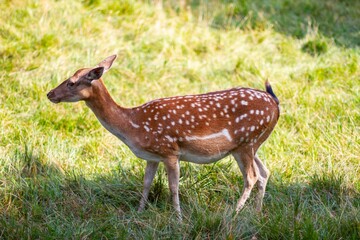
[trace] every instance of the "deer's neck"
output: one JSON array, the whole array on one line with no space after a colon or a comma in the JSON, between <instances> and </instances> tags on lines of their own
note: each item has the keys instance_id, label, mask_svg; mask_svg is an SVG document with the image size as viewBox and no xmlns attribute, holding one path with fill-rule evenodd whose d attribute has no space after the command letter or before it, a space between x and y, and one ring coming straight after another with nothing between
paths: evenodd
<instances>
[{"instance_id":1,"label":"deer's neck","mask_svg":"<svg viewBox=\"0 0 360 240\"><path fill-rule=\"evenodd\" d=\"M97 80L97 82L93 84L93 94L90 98L86 100L86 104L94 113L103 126L109 131L115 135L123 140L125 140L128 131L132 131L129 125L130 117L127 109L124 108L115 103L104 85L101 80Z\"/></svg>"}]
</instances>

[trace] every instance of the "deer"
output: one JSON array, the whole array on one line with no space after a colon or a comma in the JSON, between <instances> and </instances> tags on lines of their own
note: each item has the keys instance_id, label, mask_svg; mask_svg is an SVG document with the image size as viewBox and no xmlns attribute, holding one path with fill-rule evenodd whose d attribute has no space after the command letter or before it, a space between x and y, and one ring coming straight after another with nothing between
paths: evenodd
<instances>
[{"instance_id":1,"label":"deer","mask_svg":"<svg viewBox=\"0 0 360 240\"><path fill-rule=\"evenodd\" d=\"M236 214L243 208L255 184L257 184L258 190L255 200L256 210L261 212L266 186L269 178L270 172L259 158L256 152L269 136L277 123L280 114L279 101L274 93L268 79L265 83L265 91L240 87L202 94L178 96L162 98L150 101L138 107L126 108L117 104L110 95L102 79L103 74L111 68L118 55L111 55L94 67L80 69L54 89L47 93L47 97L52 103L85 101L86 105L90 108L105 129L124 142L138 158L146 160L143 189L138 211L143 211L146 206L151 185L160 163L164 164L167 175L173 206L179 218L181 219L181 211L179 199L179 188L180 160L200 164L206 164L213 163L230 155L234 157L243 176L244 181L242 193L236 205Z\"/></svg>"}]
</instances>

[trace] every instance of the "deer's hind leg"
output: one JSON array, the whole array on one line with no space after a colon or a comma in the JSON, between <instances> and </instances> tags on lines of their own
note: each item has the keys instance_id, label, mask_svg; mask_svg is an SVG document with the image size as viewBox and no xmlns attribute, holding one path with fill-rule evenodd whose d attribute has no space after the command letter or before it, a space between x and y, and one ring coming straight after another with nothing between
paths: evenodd
<instances>
[{"instance_id":1,"label":"deer's hind leg","mask_svg":"<svg viewBox=\"0 0 360 240\"><path fill-rule=\"evenodd\" d=\"M255 155L254 159L258 169L258 173L259 172L257 185L259 190L257 194L256 201L256 209L259 213L261 211L262 207L263 200L265 193L267 183L270 175L270 171L269 171L258 157L258 156Z\"/></svg>"},{"instance_id":2,"label":"deer's hind leg","mask_svg":"<svg viewBox=\"0 0 360 240\"><path fill-rule=\"evenodd\" d=\"M238 212L242 209L250 195L252 189L254 185L255 185L259 178L259 169L254 159L254 156L253 149L243 148L239 148L232 153L243 175L244 181L244 185L242 194L240 198L237 203L236 212Z\"/></svg>"}]
</instances>

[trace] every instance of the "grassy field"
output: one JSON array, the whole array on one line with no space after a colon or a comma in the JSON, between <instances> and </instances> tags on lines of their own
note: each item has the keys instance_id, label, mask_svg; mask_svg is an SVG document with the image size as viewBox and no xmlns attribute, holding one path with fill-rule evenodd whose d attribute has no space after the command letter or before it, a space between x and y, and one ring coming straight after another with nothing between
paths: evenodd
<instances>
[{"instance_id":1,"label":"grassy field","mask_svg":"<svg viewBox=\"0 0 360 240\"><path fill-rule=\"evenodd\" d=\"M360 239L360 2L355 0L313 1L305 0L291 1L285 0L193 1L183 6L174 1L165 1L162 5L147 1L116 0L110 1L91 0L71 1L0 0L0 239ZM136 158L127 147L104 129L84 103L53 105L45 94L80 68L96 64L104 58L115 53L120 56L104 79L110 93L119 104L129 107L139 105L154 98L204 92L242 86L264 89L264 81L268 78L281 103L281 117L274 132L258 153L272 172L265 197L263 212L257 215L254 205L254 191L244 209L236 217L233 210L242 190L243 180L235 162L231 157L210 165L181 164L180 199L184 215L183 223L178 225L171 205L165 171L161 166L152 186L149 205L143 213L136 212L141 193L145 162Z\"/></svg>"}]
</instances>

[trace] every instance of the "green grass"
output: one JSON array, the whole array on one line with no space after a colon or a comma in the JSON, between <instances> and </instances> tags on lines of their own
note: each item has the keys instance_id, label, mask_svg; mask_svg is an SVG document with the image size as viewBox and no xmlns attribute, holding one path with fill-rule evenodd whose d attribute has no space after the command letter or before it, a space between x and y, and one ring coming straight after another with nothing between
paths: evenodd
<instances>
[{"instance_id":1,"label":"green grass","mask_svg":"<svg viewBox=\"0 0 360 240\"><path fill-rule=\"evenodd\" d=\"M259 239L360 239L360 233L360 19L360 1L310 1L306 0L292 1L281 0L263 1L193 1L184 8L175 1L166 1L162 7L151 2L126 0L116 1L43 1L28 0L24 1L0 1L0 182L0 238L9 239L250 239L255 236ZM209 165L181 164L180 200L184 215L183 224L177 224L171 205L165 172L162 166L152 186L149 207L141 214L136 212L142 188L145 162L136 158L125 145L103 129L84 103L54 105L45 98L47 92L80 68L93 65L115 52L120 57L105 77L105 82L114 99L123 106L136 106L155 98L225 89L236 86L243 86L263 89L264 82L268 77L281 103L282 114L276 129L258 153L272 173L268 186L262 214L256 214L253 193L240 215L234 216L235 204L240 195L243 182L240 172L231 158Z\"/></svg>"}]
</instances>

